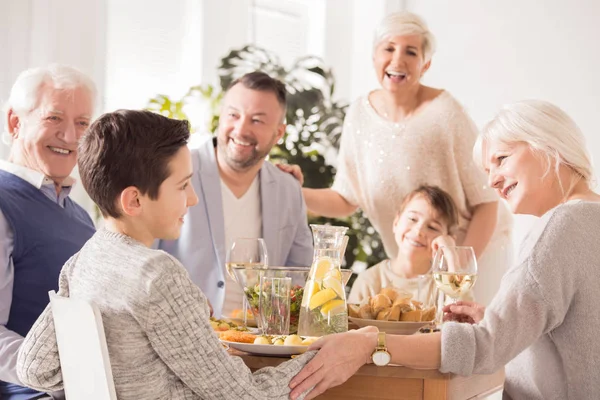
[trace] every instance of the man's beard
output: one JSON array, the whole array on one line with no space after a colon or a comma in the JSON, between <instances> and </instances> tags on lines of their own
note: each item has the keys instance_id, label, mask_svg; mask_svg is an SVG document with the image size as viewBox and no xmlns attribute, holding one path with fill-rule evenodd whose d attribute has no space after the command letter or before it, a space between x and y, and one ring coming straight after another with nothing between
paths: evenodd
<instances>
[{"instance_id":1,"label":"man's beard","mask_svg":"<svg viewBox=\"0 0 600 400\"><path fill-rule=\"evenodd\" d=\"M243 159L236 159L229 155L228 144L231 139L232 138L218 139L218 151L221 157L227 164L231 168L237 171L244 171L250 169L268 156L276 140L277 132L275 132L270 143L267 145L265 150L261 152L257 152L256 146L253 146L251 154Z\"/></svg>"}]
</instances>

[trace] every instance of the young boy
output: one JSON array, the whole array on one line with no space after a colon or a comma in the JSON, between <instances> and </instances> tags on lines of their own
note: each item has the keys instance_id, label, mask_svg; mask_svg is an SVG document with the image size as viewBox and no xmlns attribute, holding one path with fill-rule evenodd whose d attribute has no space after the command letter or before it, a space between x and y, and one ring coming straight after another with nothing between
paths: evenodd
<instances>
[{"instance_id":1,"label":"young boy","mask_svg":"<svg viewBox=\"0 0 600 400\"><path fill-rule=\"evenodd\" d=\"M458 223L458 213L454 202L448 193L435 186L421 186L406 196L394 221L393 228L396 242L399 248L398 256L393 260L387 259L361 273L354 283L348 301L350 303L360 303L380 293L383 288L391 287L408 294L412 294L414 299L422 300L431 298L434 289L433 280L429 277L421 277L429 272L434 252L440 247L456 245L451 235Z\"/></svg>"},{"instance_id":2,"label":"young boy","mask_svg":"<svg viewBox=\"0 0 600 400\"><path fill-rule=\"evenodd\" d=\"M164 252L150 248L155 239L177 239L187 210L199 201L190 183L194 170L186 143L189 137L188 122L169 119L151 112L122 110L100 116L81 140L78 163L83 186L102 212L105 228L99 231L64 265L59 280L59 295L84 299L98 305L102 315L118 399L250 399L259 398L288 399L289 381L315 353L311 352L273 368L260 370L252 374L239 358L228 356L211 328L206 297L190 280L185 269L175 258ZM29 386L47 391L59 389L63 386L51 308L46 308L27 336L21 348L18 360L18 377Z\"/></svg>"}]
</instances>

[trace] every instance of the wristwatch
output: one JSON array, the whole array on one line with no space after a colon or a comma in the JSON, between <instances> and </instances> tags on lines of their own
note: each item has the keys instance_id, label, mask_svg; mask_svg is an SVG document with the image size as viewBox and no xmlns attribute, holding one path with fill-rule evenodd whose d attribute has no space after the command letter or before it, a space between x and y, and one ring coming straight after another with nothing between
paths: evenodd
<instances>
[{"instance_id":1,"label":"wristwatch","mask_svg":"<svg viewBox=\"0 0 600 400\"><path fill-rule=\"evenodd\" d=\"M391 354L387 351L386 342L386 336L385 332L379 332L377 339L377 345L371 357L374 364L378 366L384 366L388 365L391 360Z\"/></svg>"}]
</instances>

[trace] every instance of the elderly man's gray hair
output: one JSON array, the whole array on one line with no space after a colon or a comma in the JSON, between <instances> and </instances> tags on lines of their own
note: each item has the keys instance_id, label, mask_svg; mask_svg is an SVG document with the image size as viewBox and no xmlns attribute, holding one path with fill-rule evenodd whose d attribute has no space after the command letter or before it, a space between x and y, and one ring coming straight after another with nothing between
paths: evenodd
<instances>
[{"instance_id":1,"label":"elderly man's gray hair","mask_svg":"<svg viewBox=\"0 0 600 400\"><path fill-rule=\"evenodd\" d=\"M57 89L73 89L84 88L89 92L93 107L97 92L93 80L77 69L69 66L58 64L51 64L45 67L32 68L24 71L18 76L12 87L8 101L4 105L3 110L5 118L10 109L21 116L26 115L37 109L42 91L46 87ZM5 143L10 145L12 142L12 137L8 131L8 121L5 121L4 131L2 137Z\"/></svg>"}]
</instances>

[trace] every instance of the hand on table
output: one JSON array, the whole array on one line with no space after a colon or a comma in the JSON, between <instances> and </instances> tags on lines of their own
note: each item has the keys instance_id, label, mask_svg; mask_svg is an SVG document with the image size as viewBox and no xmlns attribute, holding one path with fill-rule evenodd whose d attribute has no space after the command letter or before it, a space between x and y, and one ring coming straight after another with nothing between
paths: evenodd
<instances>
[{"instance_id":1,"label":"hand on table","mask_svg":"<svg viewBox=\"0 0 600 400\"><path fill-rule=\"evenodd\" d=\"M347 380L363 365L370 362L372 354L376 346L378 328L370 326L363 328L343 333L325 336L310 346L308 350L319 350L315 357L291 380L290 385L291 390L290 398L294 400L310 388L314 387L304 399L309 400L314 398L330 388L342 384Z\"/></svg>"},{"instance_id":2,"label":"hand on table","mask_svg":"<svg viewBox=\"0 0 600 400\"><path fill-rule=\"evenodd\" d=\"M301 186L302 186L304 182L304 178L300 167L297 165L283 164L279 163L274 165L284 172L289 173L296 178L299 182Z\"/></svg>"},{"instance_id":3,"label":"hand on table","mask_svg":"<svg viewBox=\"0 0 600 400\"><path fill-rule=\"evenodd\" d=\"M443 308L444 314L444 321L449 321L464 322L474 324L479 323L484 317L485 311L485 307L477 303L466 301L459 301L455 303L447 305Z\"/></svg>"}]
</instances>

